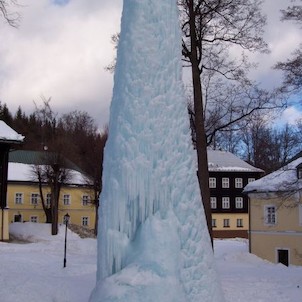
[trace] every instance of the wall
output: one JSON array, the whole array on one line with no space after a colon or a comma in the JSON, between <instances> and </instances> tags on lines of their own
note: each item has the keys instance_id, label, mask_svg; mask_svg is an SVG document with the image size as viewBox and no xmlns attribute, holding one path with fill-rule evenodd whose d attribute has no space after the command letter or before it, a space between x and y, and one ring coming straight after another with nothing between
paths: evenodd
<instances>
[{"instance_id":1,"label":"wall","mask_svg":"<svg viewBox=\"0 0 302 302\"><path fill-rule=\"evenodd\" d=\"M244 213L236 214L238 213L226 213L224 214L212 213L212 219L216 219L216 227L213 227L213 236L216 238L232 238L237 237L244 238L248 238L249 218L248 214ZM230 227L224 227L224 219L229 219L230 223ZM242 219L243 225L242 227L237 227L237 219Z\"/></svg>"},{"instance_id":2,"label":"wall","mask_svg":"<svg viewBox=\"0 0 302 302\"><path fill-rule=\"evenodd\" d=\"M289 251L289 264L296 265L302 265L302 226L299 222L299 208L297 196L294 196L290 199L285 200L276 195L263 193L259 194L249 194L250 200L250 217L251 221L250 240L250 251L254 254L273 263L278 263L277 249L284 249ZM276 225L268 225L265 220L265 212L264 208L268 205L276 205Z\"/></svg>"},{"instance_id":3,"label":"wall","mask_svg":"<svg viewBox=\"0 0 302 302\"><path fill-rule=\"evenodd\" d=\"M15 215L22 215L21 222L30 221L32 216L37 216L38 222L43 224L46 220L46 217L42 207L40 198L37 205L31 204L31 193L39 193L38 186L34 184L20 183L14 183L16 184L8 183L8 188L7 201L9 209L9 222L12 223L15 219ZM70 216L70 223L80 225L82 225L82 217L88 217L88 228L93 229L95 221L95 208L93 204L83 205L82 202L82 195L92 195L92 191L88 188L75 186L65 186L61 188L59 204L59 223L63 223L64 215L68 213ZM15 193L23 193L23 204L15 204ZM63 205L63 194L70 194L70 205ZM50 189L44 186L43 191L45 197L47 193L50 193Z\"/></svg>"}]
</instances>

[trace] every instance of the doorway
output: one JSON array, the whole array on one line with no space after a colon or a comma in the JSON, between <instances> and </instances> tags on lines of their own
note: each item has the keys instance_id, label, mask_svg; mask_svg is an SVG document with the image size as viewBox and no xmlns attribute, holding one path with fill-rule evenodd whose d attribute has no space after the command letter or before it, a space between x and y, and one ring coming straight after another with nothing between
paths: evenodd
<instances>
[{"instance_id":1,"label":"doorway","mask_svg":"<svg viewBox=\"0 0 302 302\"><path fill-rule=\"evenodd\" d=\"M283 265L288 266L289 264L289 250L285 249L279 249L277 250L278 256L278 263L282 263Z\"/></svg>"},{"instance_id":2,"label":"doorway","mask_svg":"<svg viewBox=\"0 0 302 302\"><path fill-rule=\"evenodd\" d=\"M20 214L16 215L14 215L14 222L22 222L22 215Z\"/></svg>"}]
</instances>

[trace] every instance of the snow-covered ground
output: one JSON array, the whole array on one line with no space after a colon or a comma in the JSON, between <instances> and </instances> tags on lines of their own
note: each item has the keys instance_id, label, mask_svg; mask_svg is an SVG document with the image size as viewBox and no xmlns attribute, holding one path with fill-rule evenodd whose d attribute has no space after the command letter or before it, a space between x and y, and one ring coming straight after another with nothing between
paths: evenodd
<instances>
[{"instance_id":1,"label":"snow-covered ground","mask_svg":"<svg viewBox=\"0 0 302 302\"><path fill-rule=\"evenodd\" d=\"M10 230L13 235L32 243L17 242L9 243L0 243L0 302L87 302L90 294L95 285L96 263L96 239L82 239L77 235L68 230L67 253L67 267L63 269L64 247L64 226L60 227L59 236L50 236L50 226L45 224L23 223L13 223ZM302 302L302 267L286 267L280 264L276 265L260 259L248 252L247 240L215 240L215 257L218 271L227 302Z\"/></svg>"}]
</instances>

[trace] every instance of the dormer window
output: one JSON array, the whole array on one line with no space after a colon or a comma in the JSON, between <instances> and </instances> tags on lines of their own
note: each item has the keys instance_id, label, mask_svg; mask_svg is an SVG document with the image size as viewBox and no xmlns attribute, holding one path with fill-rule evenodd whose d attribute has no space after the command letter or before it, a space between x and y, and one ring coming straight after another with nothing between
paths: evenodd
<instances>
[{"instance_id":1,"label":"dormer window","mask_svg":"<svg viewBox=\"0 0 302 302\"><path fill-rule=\"evenodd\" d=\"M298 179L302 179L302 164L299 164L296 169L297 169L297 177Z\"/></svg>"}]
</instances>

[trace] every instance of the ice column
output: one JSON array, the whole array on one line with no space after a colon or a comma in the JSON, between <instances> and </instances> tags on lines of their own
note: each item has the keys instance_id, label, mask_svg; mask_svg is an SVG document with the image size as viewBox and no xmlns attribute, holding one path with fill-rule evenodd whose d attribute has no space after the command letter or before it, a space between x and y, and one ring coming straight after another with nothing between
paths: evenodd
<instances>
[{"instance_id":1,"label":"ice column","mask_svg":"<svg viewBox=\"0 0 302 302\"><path fill-rule=\"evenodd\" d=\"M222 298L215 272L211 247L202 206L196 174L195 156L191 141L188 117L182 82L181 41L176 0L124 0L120 38L117 55L113 95L110 111L109 136L104 155L103 190L101 197L98 249L97 285L90 301L107 301L115 301L110 294L110 287L127 283L128 287L123 288L124 295L131 287L130 301L145 301L146 295L152 301L199 301L220 302ZM160 293L159 286L165 282L159 282L155 291L147 290L155 284L154 280L149 284L146 277L143 286L137 286L128 280L125 271L135 267L140 272L151 271L150 275L166 280L174 280L169 291L182 292L176 298L150 297L154 292ZM116 301L123 301L120 295ZM157 252L149 252L158 248Z\"/></svg>"}]
</instances>

